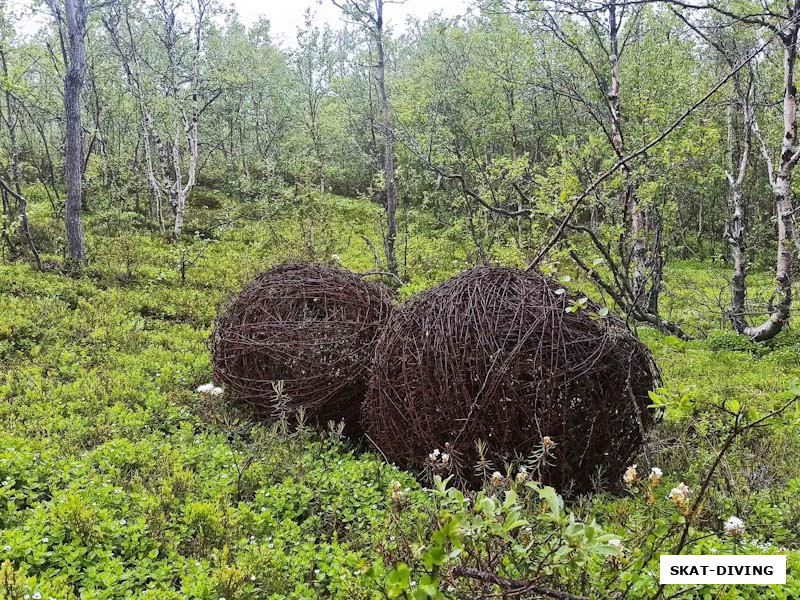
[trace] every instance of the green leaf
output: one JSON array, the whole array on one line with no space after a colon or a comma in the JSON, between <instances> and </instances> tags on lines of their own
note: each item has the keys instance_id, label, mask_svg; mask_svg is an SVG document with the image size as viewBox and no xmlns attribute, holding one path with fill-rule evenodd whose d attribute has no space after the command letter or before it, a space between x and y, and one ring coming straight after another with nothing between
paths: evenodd
<instances>
[{"instance_id":1,"label":"green leaf","mask_svg":"<svg viewBox=\"0 0 800 600\"><path fill-rule=\"evenodd\" d=\"M386 595L390 598L396 598L404 594L410 587L410 570L407 564L400 562L387 576L385 586Z\"/></svg>"}]
</instances>

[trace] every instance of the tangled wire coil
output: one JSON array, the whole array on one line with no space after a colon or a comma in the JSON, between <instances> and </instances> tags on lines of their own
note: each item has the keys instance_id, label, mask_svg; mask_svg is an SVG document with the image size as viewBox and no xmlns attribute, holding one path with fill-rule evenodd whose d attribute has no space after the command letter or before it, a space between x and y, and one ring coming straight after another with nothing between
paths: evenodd
<instances>
[{"instance_id":1,"label":"tangled wire coil","mask_svg":"<svg viewBox=\"0 0 800 600\"><path fill-rule=\"evenodd\" d=\"M391 460L405 466L426 467L433 450L448 456L448 464L438 465L455 474L462 483L476 482L475 464L484 459L499 469L510 463L529 463L544 481L566 492L582 492L592 487L597 470L603 468L611 481L617 481L628 460L641 446L644 434L656 418L648 408L648 391L658 385L659 373L648 350L616 316L608 315L596 303L564 290L558 283L538 273L499 267L480 267L465 272L396 309L386 323L375 353L375 366L368 395L362 409L362 424L371 441ZM477 443L485 443L486 453L478 453Z\"/></svg>"},{"instance_id":2,"label":"tangled wire coil","mask_svg":"<svg viewBox=\"0 0 800 600\"><path fill-rule=\"evenodd\" d=\"M357 274L324 265L298 263L281 265L268 270L256 278L222 310L210 340L215 382L225 385L234 397L249 404L261 418L271 418L281 411L296 411L302 406L311 420L323 424L329 420L345 421L348 434L359 434L359 408L367 388L375 344L391 309L391 294L385 286L365 280ZM283 381L282 394L276 396L275 385Z\"/></svg>"}]
</instances>

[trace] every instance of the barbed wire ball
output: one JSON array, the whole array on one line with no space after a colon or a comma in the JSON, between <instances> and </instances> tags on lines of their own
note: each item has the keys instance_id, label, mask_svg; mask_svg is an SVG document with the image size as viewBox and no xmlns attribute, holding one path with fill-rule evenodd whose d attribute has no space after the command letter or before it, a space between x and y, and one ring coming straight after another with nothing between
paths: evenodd
<instances>
[{"instance_id":1,"label":"barbed wire ball","mask_svg":"<svg viewBox=\"0 0 800 600\"><path fill-rule=\"evenodd\" d=\"M259 417L267 420L303 408L308 419L323 426L329 420L345 422L347 434L360 434L359 412L368 384L375 345L382 328L392 309L392 296L386 287L345 270L317 264L298 263L276 266L259 275L222 309L210 340L215 383L225 387L233 397L248 404Z\"/></svg>"},{"instance_id":2,"label":"barbed wire ball","mask_svg":"<svg viewBox=\"0 0 800 600\"><path fill-rule=\"evenodd\" d=\"M503 471L509 464L536 470L532 475L568 494L590 490L600 468L611 482L618 480L628 460L641 448L645 433L656 419L649 407L648 391L659 385L659 372L646 346L616 317L588 298L567 291L555 281L538 273L500 267L473 268L395 309L384 328L375 353L375 365L367 398L362 408L362 425L372 444L388 459L405 467L426 468L435 467L451 473L464 485L477 484L481 472Z\"/></svg>"}]
</instances>

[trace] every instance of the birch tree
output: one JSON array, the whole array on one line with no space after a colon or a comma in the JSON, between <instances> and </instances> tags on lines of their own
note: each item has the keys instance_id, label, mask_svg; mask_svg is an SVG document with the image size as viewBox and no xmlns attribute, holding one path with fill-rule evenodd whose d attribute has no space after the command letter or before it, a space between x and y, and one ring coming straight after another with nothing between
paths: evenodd
<instances>
[{"instance_id":1,"label":"birch tree","mask_svg":"<svg viewBox=\"0 0 800 600\"><path fill-rule=\"evenodd\" d=\"M380 128L383 139L383 185L386 228L384 239L384 249L388 271L395 275L399 272L395 249L397 230L397 187L395 177L394 134L391 118L391 112L386 82L386 61L384 9L386 4L391 4L390 0L332 0L333 4L342 10L345 15L357 23L368 32L375 46L376 52L376 63L374 67L374 78L379 98L380 116Z\"/></svg>"},{"instance_id":2,"label":"birch tree","mask_svg":"<svg viewBox=\"0 0 800 600\"><path fill-rule=\"evenodd\" d=\"M143 24L141 15L134 17L130 6L125 7L111 19L106 19L106 28L110 31L115 49L122 62L129 90L137 100L140 116L140 126L148 182L155 201L155 212L163 231L162 200L166 200L173 214L172 237L180 238L185 222L188 199L197 182L200 141L200 116L219 95L219 90L211 92L203 105L199 104L202 90L201 74L206 30L215 8L212 0L155 0L148 13L153 22L150 30ZM180 17L185 9L191 14L191 23L184 23Z\"/></svg>"},{"instance_id":3,"label":"birch tree","mask_svg":"<svg viewBox=\"0 0 800 600\"><path fill-rule=\"evenodd\" d=\"M798 49L798 33L800 29L800 0L795 0L787 5L787 14L783 15L786 23L770 27L776 31L781 42L783 59L783 132L779 157L774 161L754 119L752 120L753 132L758 140L767 167L768 179L773 191L777 216L776 303L768 319L760 325L744 328L742 332L757 340L770 339L780 332L789 320L792 300L792 269L795 250L799 242L793 202L792 185L794 170L800 160L800 148L798 144L796 69Z\"/></svg>"},{"instance_id":4,"label":"birch tree","mask_svg":"<svg viewBox=\"0 0 800 600\"><path fill-rule=\"evenodd\" d=\"M586 93L572 88L572 82L566 82L563 94L568 94L584 107L600 127L616 161L625 157L629 150L626 140L626 120L621 99L622 92L621 61L629 45L637 36L637 26L644 10L642 5L609 0L589 6L579 2L561 0L549 8L543 8L540 15L533 14L565 46L571 50L589 74L590 88ZM588 234L609 264L618 294L627 297L626 303L639 320L647 322L658 321L658 300L662 284L663 257L660 242L662 234L662 217L642 204L637 187L637 179L630 164L623 161L620 171L619 197L616 209L622 211L623 232L618 245L618 257L614 259L608 247L602 243L595 229L578 226L572 229ZM579 38L573 31L577 22L585 24L585 35ZM602 103L595 102L594 96L603 98ZM593 41L591 45L586 44L587 39Z\"/></svg>"},{"instance_id":5,"label":"birch tree","mask_svg":"<svg viewBox=\"0 0 800 600\"><path fill-rule=\"evenodd\" d=\"M800 30L800 0L793 0L784 5L782 10L764 5L763 10L753 14L737 15L724 6L710 5L706 8L733 22L760 26L780 41L782 60L782 133L779 155L775 160L762 133L750 99L751 90L743 88L741 80L733 80L743 112L742 119L747 128L744 138L744 146L740 153L738 173L729 172L727 176L731 187L732 211L730 235L734 261L732 323L737 331L759 341L771 339L785 327L789 320L792 301L792 272L795 252L800 249L792 188L794 170L800 160L800 147L798 143L796 68L798 53L798 34ZM749 155L751 134L756 139L766 166L768 182L772 190L777 221L776 288L769 317L758 325L748 325L744 317L744 305L746 300L742 186ZM716 41L717 48L732 65L735 59Z\"/></svg>"}]
</instances>

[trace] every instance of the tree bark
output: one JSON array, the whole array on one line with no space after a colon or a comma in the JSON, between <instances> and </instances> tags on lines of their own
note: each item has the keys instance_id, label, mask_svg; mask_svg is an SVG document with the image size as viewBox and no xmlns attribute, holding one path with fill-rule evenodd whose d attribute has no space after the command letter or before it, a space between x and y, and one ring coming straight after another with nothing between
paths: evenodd
<instances>
[{"instance_id":1,"label":"tree bark","mask_svg":"<svg viewBox=\"0 0 800 600\"><path fill-rule=\"evenodd\" d=\"M384 244L388 271L395 275L399 274L395 251L395 246L397 230L396 216L397 206L397 194L393 151L394 139L393 130L391 124L390 110L385 77L385 60L384 41L383 0L376 0L376 23L374 32L377 56L376 77L380 103L384 144L384 179L383 184L385 196L385 209L387 229Z\"/></svg>"},{"instance_id":2,"label":"tree bark","mask_svg":"<svg viewBox=\"0 0 800 600\"><path fill-rule=\"evenodd\" d=\"M730 192L730 219L728 225L728 244L730 249L733 266L731 309L731 322L734 330L741 333L747 326L745 316L746 284L745 205L743 190L744 179L748 165L749 151L750 121L752 117L748 97L740 93L740 101L743 105L743 113L744 121L743 126L745 138L739 155L738 164L735 171L734 144L734 120L732 108L728 113L728 136L729 158L731 165L731 170L726 173L729 182Z\"/></svg>"},{"instance_id":3,"label":"tree bark","mask_svg":"<svg viewBox=\"0 0 800 600\"><path fill-rule=\"evenodd\" d=\"M772 186L777 215L776 300L770 315L763 323L757 326L746 326L740 331L758 341L771 339L781 331L789 320L792 300L791 275L795 249L800 243L793 209L792 182L794 168L800 158L800 151L797 147L797 93L795 81L795 65L797 57L797 48L800 11L800 0L794 0L792 7L788 26L780 35L783 46L784 93L783 106L784 134L782 138L781 152L776 170L753 118L753 132L759 139L767 166L770 182Z\"/></svg>"},{"instance_id":4,"label":"tree bark","mask_svg":"<svg viewBox=\"0 0 800 600\"><path fill-rule=\"evenodd\" d=\"M68 42L67 47L68 58L64 86L64 102L66 129L65 152L66 185L67 193L65 208L65 215L68 257L69 266L79 270L85 262L85 246L82 219L82 195L83 145L81 115L81 94L85 76L87 58L85 41L87 13L85 0L65 0L65 18Z\"/></svg>"},{"instance_id":5,"label":"tree bark","mask_svg":"<svg viewBox=\"0 0 800 600\"><path fill-rule=\"evenodd\" d=\"M626 216L627 237L631 244L631 260L633 268L633 281L634 303L638 306L643 306L648 303L647 292L648 275L647 268L646 222L644 213L640 205L632 179L630 167L624 163L621 169L623 193L623 205ZM618 19L616 0L610 0L608 7L610 81L607 99L611 119L611 142L618 159L625 155L625 147L622 126L622 115L620 102L619 43L618 37L621 23Z\"/></svg>"}]
</instances>

